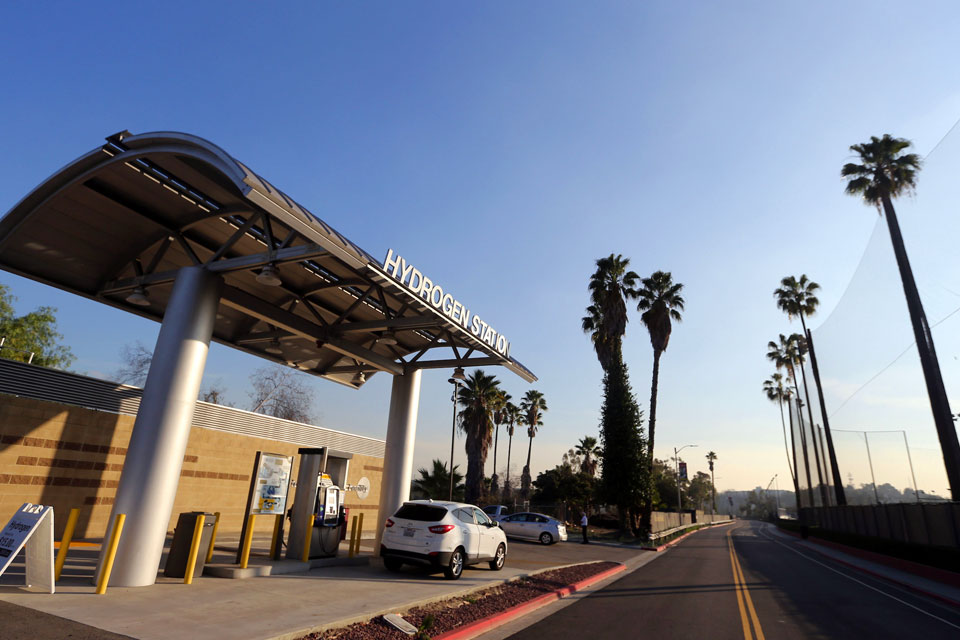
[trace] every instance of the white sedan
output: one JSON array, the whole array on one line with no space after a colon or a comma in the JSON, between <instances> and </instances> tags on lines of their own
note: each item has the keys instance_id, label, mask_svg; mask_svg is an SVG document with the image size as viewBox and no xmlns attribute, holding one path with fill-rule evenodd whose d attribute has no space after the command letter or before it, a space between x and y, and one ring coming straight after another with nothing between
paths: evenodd
<instances>
[{"instance_id":1,"label":"white sedan","mask_svg":"<svg viewBox=\"0 0 960 640\"><path fill-rule=\"evenodd\" d=\"M508 537L536 540L543 544L548 545L560 541L567 541L567 533L565 524L554 518L542 514L526 512L503 516L499 520L501 527Z\"/></svg>"}]
</instances>

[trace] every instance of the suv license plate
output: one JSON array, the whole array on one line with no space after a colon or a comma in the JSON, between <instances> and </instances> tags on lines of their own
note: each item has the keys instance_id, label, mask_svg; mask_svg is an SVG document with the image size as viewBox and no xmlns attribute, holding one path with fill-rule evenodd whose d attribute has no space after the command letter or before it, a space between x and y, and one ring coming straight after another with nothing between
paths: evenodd
<instances>
[{"instance_id":1,"label":"suv license plate","mask_svg":"<svg viewBox=\"0 0 960 640\"><path fill-rule=\"evenodd\" d=\"M405 528L404 532L404 536L407 537L414 537L416 530L415 528Z\"/></svg>"}]
</instances>

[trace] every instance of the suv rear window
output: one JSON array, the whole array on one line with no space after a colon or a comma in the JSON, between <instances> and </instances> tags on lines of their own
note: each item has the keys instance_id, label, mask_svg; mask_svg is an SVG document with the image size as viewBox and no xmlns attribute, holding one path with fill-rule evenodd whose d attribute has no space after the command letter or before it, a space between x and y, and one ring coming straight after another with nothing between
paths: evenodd
<instances>
[{"instance_id":1,"label":"suv rear window","mask_svg":"<svg viewBox=\"0 0 960 640\"><path fill-rule=\"evenodd\" d=\"M405 504L396 512L395 517L404 519L428 522L434 522L439 521L444 518L447 513L447 509L443 507L424 504Z\"/></svg>"}]
</instances>

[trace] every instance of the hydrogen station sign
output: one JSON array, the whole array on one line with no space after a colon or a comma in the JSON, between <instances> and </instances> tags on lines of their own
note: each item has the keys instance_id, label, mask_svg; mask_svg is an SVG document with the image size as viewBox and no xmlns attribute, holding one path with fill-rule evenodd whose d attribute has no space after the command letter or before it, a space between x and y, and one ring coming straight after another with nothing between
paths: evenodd
<instances>
[{"instance_id":1,"label":"hydrogen station sign","mask_svg":"<svg viewBox=\"0 0 960 640\"><path fill-rule=\"evenodd\" d=\"M409 292L422 299L449 319L480 340L504 357L509 357L510 347L509 340L478 315L473 313L458 299L420 271L393 250L389 249L384 262L384 271Z\"/></svg>"}]
</instances>

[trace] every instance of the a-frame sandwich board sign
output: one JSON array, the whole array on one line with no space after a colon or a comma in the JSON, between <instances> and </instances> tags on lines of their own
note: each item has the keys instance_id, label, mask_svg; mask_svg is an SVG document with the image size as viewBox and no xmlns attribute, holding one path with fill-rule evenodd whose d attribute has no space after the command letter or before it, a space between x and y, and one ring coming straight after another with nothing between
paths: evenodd
<instances>
[{"instance_id":1,"label":"a-frame sandwich board sign","mask_svg":"<svg viewBox=\"0 0 960 640\"><path fill-rule=\"evenodd\" d=\"M54 594L54 514L53 507L24 503L0 532L0 576L4 573L22 548L26 547L26 587L31 590Z\"/></svg>"}]
</instances>

